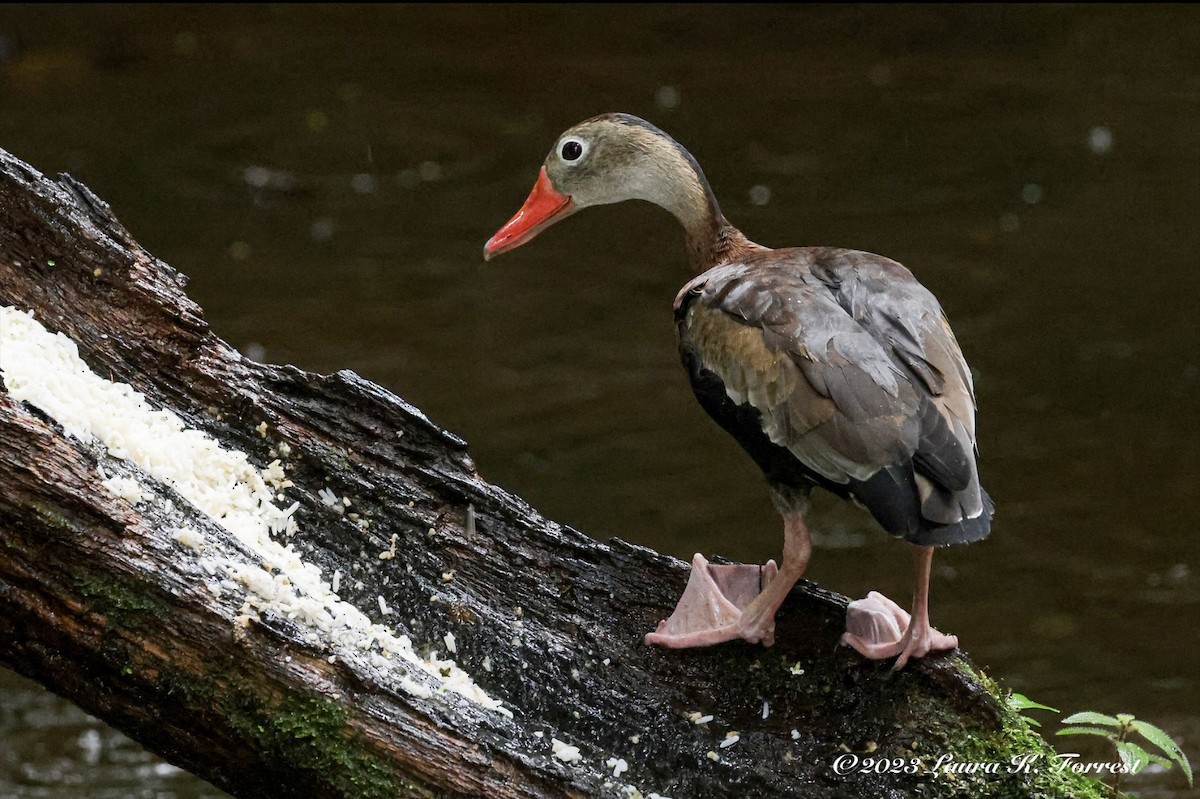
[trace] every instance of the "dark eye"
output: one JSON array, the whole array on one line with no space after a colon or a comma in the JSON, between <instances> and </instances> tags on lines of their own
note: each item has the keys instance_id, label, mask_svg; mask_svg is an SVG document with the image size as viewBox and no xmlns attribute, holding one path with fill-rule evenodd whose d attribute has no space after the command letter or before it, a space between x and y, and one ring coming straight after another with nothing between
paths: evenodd
<instances>
[{"instance_id":1,"label":"dark eye","mask_svg":"<svg viewBox=\"0 0 1200 799\"><path fill-rule=\"evenodd\" d=\"M578 140L568 140L562 146L561 152L563 160L568 161L576 161L583 155L583 146Z\"/></svg>"}]
</instances>

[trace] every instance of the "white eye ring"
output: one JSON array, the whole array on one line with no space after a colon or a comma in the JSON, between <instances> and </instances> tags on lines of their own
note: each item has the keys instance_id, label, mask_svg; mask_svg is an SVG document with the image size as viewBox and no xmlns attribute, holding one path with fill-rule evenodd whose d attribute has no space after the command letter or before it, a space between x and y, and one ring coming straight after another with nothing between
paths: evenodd
<instances>
[{"instance_id":1,"label":"white eye ring","mask_svg":"<svg viewBox=\"0 0 1200 799\"><path fill-rule=\"evenodd\" d=\"M573 136L567 137L560 141L557 148L559 159L565 164L569 166L573 166L579 163L587 155L589 148L588 141Z\"/></svg>"}]
</instances>

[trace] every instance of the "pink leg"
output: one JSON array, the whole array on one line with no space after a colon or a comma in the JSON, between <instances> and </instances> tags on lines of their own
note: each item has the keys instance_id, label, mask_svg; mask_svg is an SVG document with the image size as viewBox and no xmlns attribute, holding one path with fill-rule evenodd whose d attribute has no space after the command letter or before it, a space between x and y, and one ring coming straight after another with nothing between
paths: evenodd
<instances>
[{"instance_id":1,"label":"pink leg","mask_svg":"<svg viewBox=\"0 0 1200 799\"><path fill-rule=\"evenodd\" d=\"M701 647L739 638L768 646L774 643L774 616L795 583L804 573L811 551L811 540L801 513L792 513L785 516L785 542L782 566L777 570L773 561L762 567L742 565L712 566L698 553L693 560L693 570L686 589L671 617L660 622L656 631L645 635L645 643L675 648Z\"/></svg>"},{"instance_id":2,"label":"pink leg","mask_svg":"<svg viewBox=\"0 0 1200 799\"><path fill-rule=\"evenodd\" d=\"M847 611L847 631L842 638L842 643L851 647L869 659L883 659L898 656L893 669L898 671L913 657L924 657L929 651L955 649L958 645L958 637L943 634L930 626L928 615L928 595L933 547L916 547L914 552L916 569L916 584L911 618L891 600L877 592L870 592L866 600L853 601Z\"/></svg>"}]
</instances>

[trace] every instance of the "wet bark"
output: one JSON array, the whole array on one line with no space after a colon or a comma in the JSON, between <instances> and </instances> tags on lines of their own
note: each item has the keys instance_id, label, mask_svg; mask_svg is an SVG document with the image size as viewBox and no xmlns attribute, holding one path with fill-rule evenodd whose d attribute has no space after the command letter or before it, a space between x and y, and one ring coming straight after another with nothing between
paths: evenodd
<instances>
[{"instance_id":1,"label":"wet bark","mask_svg":"<svg viewBox=\"0 0 1200 799\"><path fill-rule=\"evenodd\" d=\"M263 468L287 445L288 500L301 502L295 547L328 574L343 572L342 596L369 613L381 595L399 613L385 620L423 646L444 650L443 635L454 633L459 664L514 713L512 720L445 693L424 698L388 688L304 639L289 620L265 616L244 627L231 622L238 603L207 591L203 570L168 534L185 521L218 538L223 530L149 476L156 495L133 506L102 488L97 469L132 470L95 443L72 439L54 421L0 389L0 663L42 683L165 757L238 797L484 796L489 797L627 796L625 784L673 797L853 797L957 795L968 783L935 774L833 770L834 759L848 751L879 757L1008 761L1013 753L1050 751L997 699L997 688L959 656L927 659L896 675L837 646L846 599L804 581L780 612L775 648L738 644L681 652L645 647L641 636L670 611L688 576L686 563L618 540L602 543L541 517L534 508L480 478L462 441L400 398L348 371L325 375L251 362L220 340L184 292L185 278L141 248L100 199L67 175L52 181L0 150L0 304L33 310L42 324L73 339L93 372L126 383ZM987 778L972 795L1081 795L1082 786L1020 774ZM324 487L352 499L357 520L331 510L317 494ZM569 765L551 756L552 737L580 746L583 761ZM630 769L615 780L605 762L623 757ZM686 718L691 710L715 716L703 726ZM741 734L735 746L719 747L730 730ZM397 535L395 559L379 558Z\"/></svg>"}]
</instances>

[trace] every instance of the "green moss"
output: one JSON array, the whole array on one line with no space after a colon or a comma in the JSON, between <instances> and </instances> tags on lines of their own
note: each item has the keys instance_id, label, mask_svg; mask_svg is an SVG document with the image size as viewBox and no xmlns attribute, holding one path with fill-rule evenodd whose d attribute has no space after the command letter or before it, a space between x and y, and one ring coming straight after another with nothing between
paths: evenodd
<instances>
[{"instance_id":1,"label":"green moss","mask_svg":"<svg viewBox=\"0 0 1200 799\"><path fill-rule=\"evenodd\" d=\"M282 770L312 772L344 795L363 799L429 795L400 781L374 757L363 751L346 724L344 709L335 701L318 695L290 695L276 701L259 695L262 690L224 672L211 672L199 677L177 671L164 671L159 682L167 693L183 697L187 704L217 704L233 730L264 752L264 762Z\"/></svg>"},{"instance_id":2,"label":"green moss","mask_svg":"<svg viewBox=\"0 0 1200 799\"><path fill-rule=\"evenodd\" d=\"M198 679L189 673L170 668L162 670L159 674L158 683L166 696L181 699L185 704L193 706L215 706L221 694L214 679Z\"/></svg>"},{"instance_id":3,"label":"green moss","mask_svg":"<svg viewBox=\"0 0 1200 799\"><path fill-rule=\"evenodd\" d=\"M123 673L153 674L154 689L174 698L191 711L208 706L216 708L218 716L225 718L232 730L262 752L263 767L288 774L287 782L294 784L296 771L312 774L315 779L330 786L335 794L358 799L431 799L437 795L400 777L387 766L381 753L369 751L362 740L347 723L345 710L337 701L315 693L293 693L280 698L271 687L248 681L212 664L200 675L169 667L142 673L129 665L129 652L116 640L104 656Z\"/></svg>"},{"instance_id":4,"label":"green moss","mask_svg":"<svg viewBox=\"0 0 1200 799\"><path fill-rule=\"evenodd\" d=\"M137 626L137 614L149 614L155 617L166 618L170 612L166 606L134 587L110 576L92 577L80 575L76 577L75 583L79 593L97 604L97 610L111 616L120 616L122 623Z\"/></svg>"},{"instance_id":5,"label":"green moss","mask_svg":"<svg viewBox=\"0 0 1200 799\"><path fill-rule=\"evenodd\" d=\"M359 799L394 799L398 797L432 797L432 793L397 778L377 757L362 750L361 745L346 723L344 710L336 701L317 695L289 695L277 703L263 702L252 693L241 692L240 698L228 697L228 717L234 730L257 743L272 761L286 768L318 774L341 794Z\"/></svg>"},{"instance_id":6,"label":"green moss","mask_svg":"<svg viewBox=\"0 0 1200 799\"><path fill-rule=\"evenodd\" d=\"M70 531L76 531L80 525L73 519L58 508L33 499L30 503L30 508L35 512L40 520L49 527Z\"/></svg>"},{"instance_id":7,"label":"green moss","mask_svg":"<svg viewBox=\"0 0 1200 799\"><path fill-rule=\"evenodd\" d=\"M849 667L833 658L802 663L804 674L791 673L792 663L780 658L765 657L745 670L744 689L734 693L744 696L761 696L806 707L809 714L832 714L844 738L829 745L844 744L865 758L897 760L907 764L917 760L930 770L944 757L938 771L913 775L908 783L913 795L928 799L979 797L1003 799L1111 799L1112 792L1097 780L1068 771L1056 771L1056 752L1021 715L1006 708L1006 690L959 657L950 661L954 668L995 700L997 724L986 711L975 716L963 710L963 700L952 699L914 670L894 673L885 668ZM989 765L993 772L969 770L971 764ZM986 695L968 701L987 705ZM1028 769L1019 766L1028 757Z\"/></svg>"},{"instance_id":8,"label":"green moss","mask_svg":"<svg viewBox=\"0 0 1200 799\"><path fill-rule=\"evenodd\" d=\"M168 607L146 593L146 586L139 586L125 582L108 575L100 576L77 575L75 579L75 585L80 595L89 601L93 610L107 617L113 622L111 629L137 631L152 626L152 620L170 617L170 611Z\"/></svg>"},{"instance_id":9,"label":"green moss","mask_svg":"<svg viewBox=\"0 0 1200 799\"><path fill-rule=\"evenodd\" d=\"M345 711L336 701L314 693L289 694L281 697L269 686L239 678L217 664L207 664L204 674L192 674L155 662L150 670L139 668L140 650L131 650L121 631L143 627L147 616L167 617L168 608L136 587L110 576L79 575L75 579L76 590L99 612L113 621L101 647L102 657L125 678L140 675L154 683L154 690L176 697L189 708L214 706L235 731L264 751L264 762L289 772L303 771L332 786L338 794L357 799L427 798L436 795L393 774L379 753L370 751L346 721Z\"/></svg>"},{"instance_id":10,"label":"green moss","mask_svg":"<svg viewBox=\"0 0 1200 799\"><path fill-rule=\"evenodd\" d=\"M908 693L907 711L915 728L925 730L945 742L937 753L921 755L931 765L943 754L951 756L954 764L997 763L1001 767L998 773L938 773L928 782L924 796L981 796L1080 799L1111 799L1112 793L1105 785L1088 777L1054 767L1058 761L1055 751L1021 715L1006 708L1004 692L998 684L957 658L954 664L964 675L980 684L997 702L1000 707L1000 727L965 720L961 713L947 703L932 701L912 686Z\"/></svg>"}]
</instances>

